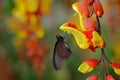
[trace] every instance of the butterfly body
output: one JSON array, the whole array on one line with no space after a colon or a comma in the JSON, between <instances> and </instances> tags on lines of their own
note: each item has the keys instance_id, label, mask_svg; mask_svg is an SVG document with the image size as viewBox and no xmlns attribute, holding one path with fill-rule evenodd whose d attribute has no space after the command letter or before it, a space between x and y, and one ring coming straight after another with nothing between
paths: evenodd
<instances>
[{"instance_id":1,"label":"butterfly body","mask_svg":"<svg viewBox=\"0 0 120 80\"><path fill-rule=\"evenodd\" d=\"M64 38L61 36L55 36L57 37L57 41L54 48L53 59L53 65L56 71L57 70L61 70L61 69L64 64L65 60L68 60L72 53L72 52L68 46L64 41Z\"/></svg>"}]
</instances>

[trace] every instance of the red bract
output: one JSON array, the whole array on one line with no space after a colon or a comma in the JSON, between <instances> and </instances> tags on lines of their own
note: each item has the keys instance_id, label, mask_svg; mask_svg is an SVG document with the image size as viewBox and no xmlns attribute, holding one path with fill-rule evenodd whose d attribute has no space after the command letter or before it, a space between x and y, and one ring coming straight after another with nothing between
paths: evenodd
<instances>
[{"instance_id":1,"label":"red bract","mask_svg":"<svg viewBox=\"0 0 120 80\"><path fill-rule=\"evenodd\" d=\"M107 75L106 78L106 80L115 80L111 75Z\"/></svg>"},{"instance_id":2,"label":"red bract","mask_svg":"<svg viewBox=\"0 0 120 80\"><path fill-rule=\"evenodd\" d=\"M97 16L101 17L102 16L104 12L101 4L99 0L95 0L95 2L93 4L94 12L96 15Z\"/></svg>"},{"instance_id":3,"label":"red bract","mask_svg":"<svg viewBox=\"0 0 120 80\"><path fill-rule=\"evenodd\" d=\"M79 11L83 14L81 15L89 16L90 13L87 6L84 2L85 1L82 1L78 3L78 7Z\"/></svg>"},{"instance_id":4,"label":"red bract","mask_svg":"<svg viewBox=\"0 0 120 80\"><path fill-rule=\"evenodd\" d=\"M85 80L98 80L98 76L97 75L93 75L89 77Z\"/></svg>"},{"instance_id":5,"label":"red bract","mask_svg":"<svg viewBox=\"0 0 120 80\"><path fill-rule=\"evenodd\" d=\"M87 64L92 67L95 67L99 65L99 61L95 59L90 59L86 61Z\"/></svg>"}]
</instances>

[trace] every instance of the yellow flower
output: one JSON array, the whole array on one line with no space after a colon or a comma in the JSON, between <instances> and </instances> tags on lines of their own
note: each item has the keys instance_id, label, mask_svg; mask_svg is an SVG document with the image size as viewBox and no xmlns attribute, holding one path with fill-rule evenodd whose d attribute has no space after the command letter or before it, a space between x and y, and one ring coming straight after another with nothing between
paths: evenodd
<instances>
[{"instance_id":1,"label":"yellow flower","mask_svg":"<svg viewBox=\"0 0 120 80\"><path fill-rule=\"evenodd\" d=\"M79 2L78 2L74 4L73 3L72 7L74 11L76 11L79 16L79 27L78 24L76 24L69 22L66 23L61 26L60 25L60 29L66 32L67 32L71 33L74 37L79 47L83 49L87 49L88 48L92 50L93 51L95 51L96 48L104 48L105 46L105 44L103 38L95 31L96 29L96 22L94 18L95 17L91 17L89 18L80 13L79 8Z\"/></svg>"}]
</instances>

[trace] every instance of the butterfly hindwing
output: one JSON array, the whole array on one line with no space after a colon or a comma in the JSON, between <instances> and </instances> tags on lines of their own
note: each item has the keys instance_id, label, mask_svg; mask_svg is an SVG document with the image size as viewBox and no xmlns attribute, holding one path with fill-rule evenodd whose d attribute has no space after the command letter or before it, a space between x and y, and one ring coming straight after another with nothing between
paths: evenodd
<instances>
[{"instance_id":1,"label":"butterfly hindwing","mask_svg":"<svg viewBox=\"0 0 120 80\"><path fill-rule=\"evenodd\" d=\"M66 60L70 57L72 53L70 49L66 43L64 42L64 38L60 36L58 36L57 39L57 41L55 45L53 56L53 65L56 71L57 70L61 70L61 69L64 64L65 59Z\"/></svg>"}]
</instances>

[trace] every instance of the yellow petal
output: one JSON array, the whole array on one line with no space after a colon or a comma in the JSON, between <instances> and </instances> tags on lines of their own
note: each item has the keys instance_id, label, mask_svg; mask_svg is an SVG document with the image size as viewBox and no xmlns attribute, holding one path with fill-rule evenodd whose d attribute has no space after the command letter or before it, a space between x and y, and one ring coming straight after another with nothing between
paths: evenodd
<instances>
[{"instance_id":1,"label":"yellow petal","mask_svg":"<svg viewBox=\"0 0 120 80\"><path fill-rule=\"evenodd\" d=\"M83 33L76 29L66 25L68 24L66 23L64 24L59 28L64 31L69 32L73 35L76 41L80 48L85 49L87 49L89 46L87 40L86 35L83 34Z\"/></svg>"},{"instance_id":2,"label":"yellow petal","mask_svg":"<svg viewBox=\"0 0 120 80\"><path fill-rule=\"evenodd\" d=\"M74 3L72 6L73 10L77 12L79 16L80 22L80 26L78 27L80 27L82 31L86 30L84 25L83 20L84 17L83 16L78 9L78 2Z\"/></svg>"},{"instance_id":3,"label":"yellow petal","mask_svg":"<svg viewBox=\"0 0 120 80\"><path fill-rule=\"evenodd\" d=\"M120 75L120 69L114 68L113 68L115 73L119 75Z\"/></svg>"},{"instance_id":4,"label":"yellow petal","mask_svg":"<svg viewBox=\"0 0 120 80\"><path fill-rule=\"evenodd\" d=\"M85 63L83 63L79 66L78 71L79 71L85 74L90 72L94 69L88 65L84 62Z\"/></svg>"},{"instance_id":5,"label":"yellow petal","mask_svg":"<svg viewBox=\"0 0 120 80\"><path fill-rule=\"evenodd\" d=\"M96 47L103 48L104 42L101 36L95 31L93 33L93 37L92 42L94 47Z\"/></svg>"}]
</instances>

